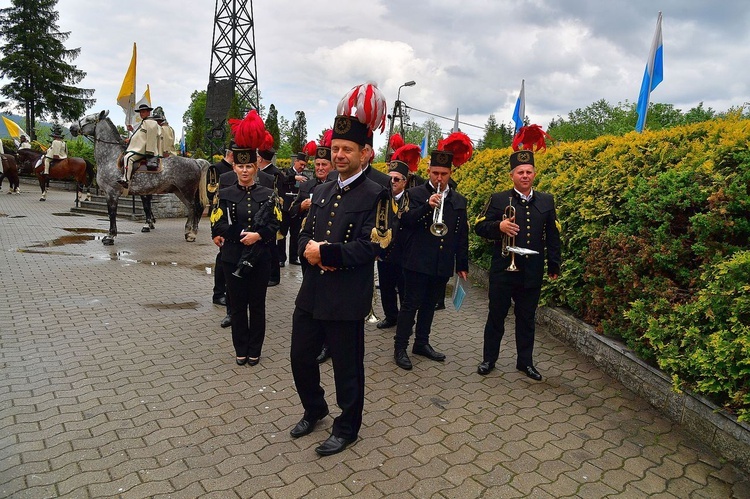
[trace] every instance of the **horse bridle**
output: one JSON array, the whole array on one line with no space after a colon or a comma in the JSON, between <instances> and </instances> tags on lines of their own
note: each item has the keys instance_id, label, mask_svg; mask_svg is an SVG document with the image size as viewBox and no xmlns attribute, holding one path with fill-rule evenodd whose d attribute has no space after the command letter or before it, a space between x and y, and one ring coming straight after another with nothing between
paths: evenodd
<instances>
[{"instance_id":1,"label":"horse bridle","mask_svg":"<svg viewBox=\"0 0 750 499\"><path fill-rule=\"evenodd\" d=\"M106 140L90 135L81 132L81 134L93 142L98 141L105 144L114 145L123 145L123 142L115 142ZM82 131L83 127L81 124L80 119L78 123L79 130ZM101 120L97 117L94 122L94 127Z\"/></svg>"}]
</instances>

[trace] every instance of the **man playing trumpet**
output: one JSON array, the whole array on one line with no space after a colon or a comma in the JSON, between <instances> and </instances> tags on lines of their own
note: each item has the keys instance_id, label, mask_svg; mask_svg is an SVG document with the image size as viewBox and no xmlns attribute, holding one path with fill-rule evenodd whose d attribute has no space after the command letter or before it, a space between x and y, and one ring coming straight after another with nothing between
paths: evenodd
<instances>
[{"instance_id":1,"label":"man playing trumpet","mask_svg":"<svg viewBox=\"0 0 750 499\"><path fill-rule=\"evenodd\" d=\"M510 155L510 175L513 182L513 189L493 194L483 213L476 221L475 231L479 236L495 241L489 279L489 312L484 331L483 360L476 372L485 376L494 369L504 331L504 322L513 299L515 316L515 333L517 352L516 368L532 379L539 381L542 377L535 367L532 359L535 330L535 316L543 280L545 246L547 261L547 273L551 279L557 278L560 272L560 233L557 221L553 195L533 190L532 185L535 177L534 154L531 150L519 150ZM528 250L522 254L505 251L504 246L515 238L515 250L521 248ZM513 205L513 210L508 210L509 205ZM512 261L518 270L513 270Z\"/></svg>"},{"instance_id":2,"label":"man playing trumpet","mask_svg":"<svg viewBox=\"0 0 750 499\"><path fill-rule=\"evenodd\" d=\"M437 361L445 361L445 355L433 349L429 342L429 337L436 306L447 281L455 272L465 280L468 274L468 230L466 198L448 186L453 167L458 167L471 157L473 149L470 139L462 132L455 132L439 143L438 149L431 153L428 182L407 190L407 205L400 219L402 229L399 235L403 250L401 263L404 275L404 293L403 302L398 313L396 334L394 340L394 360L401 369L412 370L412 364L406 351L416 316L415 337L412 353Z\"/></svg>"}]
</instances>

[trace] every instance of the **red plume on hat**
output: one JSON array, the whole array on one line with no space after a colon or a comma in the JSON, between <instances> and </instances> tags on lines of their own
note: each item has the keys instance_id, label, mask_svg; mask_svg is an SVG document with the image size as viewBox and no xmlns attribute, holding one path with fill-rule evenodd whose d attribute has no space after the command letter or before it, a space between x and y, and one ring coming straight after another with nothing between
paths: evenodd
<instances>
[{"instance_id":1,"label":"red plume on hat","mask_svg":"<svg viewBox=\"0 0 750 499\"><path fill-rule=\"evenodd\" d=\"M534 152L540 152L546 150L546 145L545 138L552 140L554 139L538 125L534 124L522 127L521 127L515 136L512 143L512 148L516 151L523 149L530 150Z\"/></svg>"},{"instance_id":2,"label":"red plume on hat","mask_svg":"<svg viewBox=\"0 0 750 499\"><path fill-rule=\"evenodd\" d=\"M470 159L473 153L473 145L471 140L467 135L462 132L453 132L446 138L438 142L437 150L442 150L450 152L453 154L453 164L456 168L460 166Z\"/></svg>"},{"instance_id":3,"label":"red plume on hat","mask_svg":"<svg viewBox=\"0 0 750 499\"><path fill-rule=\"evenodd\" d=\"M401 135L397 133L398 134L393 134L390 139L389 144L390 149L394 150L394 151L400 148L405 145L405 142Z\"/></svg>"},{"instance_id":4,"label":"red plume on hat","mask_svg":"<svg viewBox=\"0 0 750 499\"><path fill-rule=\"evenodd\" d=\"M418 168L421 157L421 148L414 144L406 144L396 149L390 160L397 160L406 163L410 172L416 172Z\"/></svg>"},{"instance_id":5,"label":"red plume on hat","mask_svg":"<svg viewBox=\"0 0 750 499\"><path fill-rule=\"evenodd\" d=\"M274 139L270 132L266 130L265 133L264 139L262 143L258 148L262 151L268 151L272 149L274 144Z\"/></svg>"},{"instance_id":6,"label":"red plume on hat","mask_svg":"<svg viewBox=\"0 0 750 499\"><path fill-rule=\"evenodd\" d=\"M234 137L234 141L239 147L255 149L261 146L264 142L267 132L262 119L255 110L251 110L243 119L230 119L229 122L232 133Z\"/></svg>"},{"instance_id":7,"label":"red plume on hat","mask_svg":"<svg viewBox=\"0 0 750 499\"><path fill-rule=\"evenodd\" d=\"M326 147L330 148L331 147L333 131L332 129L328 129L323 132L318 145L322 147Z\"/></svg>"},{"instance_id":8,"label":"red plume on hat","mask_svg":"<svg viewBox=\"0 0 750 499\"><path fill-rule=\"evenodd\" d=\"M316 143L314 141L310 141L302 148L302 152L306 154L308 157L316 155L317 147Z\"/></svg>"},{"instance_id":9,"label":"red plume on hat","mask_svg":"<svg viewBox=\"0 0 750 499\"><path fill-rule=\"evenodd\" d=\"M354 87L342 98L337 107L337 114L344 116L355 116L357 120L368 127L371 132L380 127L381 134L385 127L385 123L387 111L387 103L382 93L374 82L368 82Z\"/></svg>"}]
</instances>

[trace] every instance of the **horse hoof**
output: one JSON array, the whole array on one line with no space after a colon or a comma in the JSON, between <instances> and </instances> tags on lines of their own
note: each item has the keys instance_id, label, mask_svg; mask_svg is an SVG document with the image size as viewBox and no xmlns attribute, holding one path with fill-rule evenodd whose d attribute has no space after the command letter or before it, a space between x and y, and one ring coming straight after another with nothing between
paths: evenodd
<instances>
[{"instance_id":1,"label":"horse hoof","mask_svg":"<svg viewBox=\"0 0 750 499\"><path fill-rule=\"evenodd\" d=\"M196 238L196 236L192 234L185 234L185 240L188 242L195 242Z\"/></svg>"},{"instance_id":2,"label":"horse hoof","mask_svg":"<svg viewBox=\"0 0 750 499\"><path fill-rule=\"evenodd\" d=\"M149 223L148 226L151 229L155 229L155 224L153 223Z\"/></svg>"},{"instance_id":3,"label":"horse hoof","mask_svg":"<svg viewBox=\"0 0 750 499\"><path fill-rule=\"evenodd\" d=\"M150 232L150 228L147 226L143 226L145 227L142 227L141 231L142 233L146 233Z\"/></svg>"},{"instance_id":4,"label":"horse hoof","mask_svg":"<svg viewBox=\"0 0 750 499\"><path fill-rule=\"evenodd\" d=\"M113 245L114 243L114 238L110 237L111 236L107 236L103 238L102 237L102 241L103 245Z\"/></svg>"},{"instance_id":5,"label":"horse hoof","mask_svg":"<svg viewBox=\"0 0 750 499\"><path fill-rule=\"evenodd\" d=\"M43 197L38 200L40 201L46 201L46 198Z\"/></svg>"}]
</instances>

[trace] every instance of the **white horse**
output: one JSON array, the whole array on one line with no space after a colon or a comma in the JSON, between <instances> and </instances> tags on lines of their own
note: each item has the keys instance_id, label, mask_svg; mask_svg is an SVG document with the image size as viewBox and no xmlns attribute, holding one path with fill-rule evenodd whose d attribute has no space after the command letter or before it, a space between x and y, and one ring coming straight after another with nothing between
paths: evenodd
<instances>
[{"instance_id":1,"label":"white horse","mask_svg":"<svg viewBox=\"0 0 750 499\"><path fill-rule=\"evenodd\" d=\"M157 172L148 172L134 171L129 184L129 193L142 196L148 196L152 194L174 193L186 206L189 213L185 227L185 240L189 242L195 241L199 222L205 207L208 203L206 187L206 178L209 162L201 159L192 159L179 156L170 156L161 160L161 169ZM94 153L97 164L97 184L104 193L107 199L110 227L108 235L102 240L105 245L112 245L117 234L116 219L118 199L124 189L118 182L123 175L118 166L118 160L125 150L125 144L114 125L108 117L108 110L86 116L69 128L74 136L80 134L94 140Z\"/></svg>"}]
</instances>

